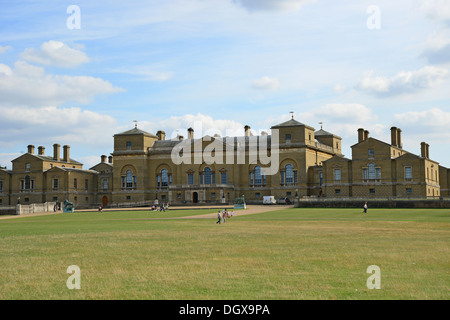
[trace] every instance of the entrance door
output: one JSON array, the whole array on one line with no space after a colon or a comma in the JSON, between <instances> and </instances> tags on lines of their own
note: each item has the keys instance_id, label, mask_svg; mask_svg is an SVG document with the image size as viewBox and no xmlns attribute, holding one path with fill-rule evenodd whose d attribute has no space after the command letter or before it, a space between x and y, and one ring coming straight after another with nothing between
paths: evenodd
<instances>
[{"instance_id":1,"label":"entrance door","mask_svg":"<svg viewBox=\"0 0 450 320\"><path fill-rule=\"evenodd\" d=\"M198 193L197 192L193 192L193 203L198 203Z\"/></svg>"},{"instance_id":2,"label":"entrance door","mask_svg":"<svg viewBox=\"0 0 450 320\"><path fill-rule=\"evenodd\" d=\"M105 207L107 206L108 202L108 198L105 196L103 196L102 201L102 206Z\"/></svg>"}]
</instances>

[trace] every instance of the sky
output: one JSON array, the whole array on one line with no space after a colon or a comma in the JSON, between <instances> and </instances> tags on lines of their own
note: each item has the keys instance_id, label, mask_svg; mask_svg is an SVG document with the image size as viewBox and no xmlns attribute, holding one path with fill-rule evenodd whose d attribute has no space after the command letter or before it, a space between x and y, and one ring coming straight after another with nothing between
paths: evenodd
<instances>
[{"instance_id":1,"label":"sky","mask_svg":"<svg viewBox=\"0 0 450 320\"><path fill-rule=\"evenodd\" d=\"M430 146L430 158L450 168L450 1L444 0L345 0L176 0L120 1L1 1L0 5L0 165L11 169L11 161L26 152L29 144L46 147L46 155L53 155L53 144L70 145L70 157L83 163L86 170L100 162L100 155L113 153L113 135L135 127L153 133L163 130L168 138L187 134L187 128L194 127L195 138L216 132L223 136L243 136L245 124L256 134L289 119L292 111L295 120L342 137L342 152L351 159L351 146L357 142L357 128L364 128L375 138L390 143L390 126L402 129L403 149L420 156L420 143L425 140Z\"/></svg>"}]
</instances>

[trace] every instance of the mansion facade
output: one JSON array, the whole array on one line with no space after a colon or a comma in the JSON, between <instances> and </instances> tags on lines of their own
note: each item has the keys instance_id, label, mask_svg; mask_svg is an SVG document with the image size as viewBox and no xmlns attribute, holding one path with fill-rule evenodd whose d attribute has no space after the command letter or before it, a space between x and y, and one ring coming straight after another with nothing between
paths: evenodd
<instances>
[{"instance_id":1,"label":"mansion facade","mask_svg":"<svg viewBox=\"0 0 450 320\"><path fill-rule=\"evenodd\" d=\"M236 198L244 196L247 203L262 203L264 196L286 197L292 200L296 197L361 198L437 198L450 196L450 170L430 158L428 144L421 142L421 155L411 154L402 148L401 129L391 127L391 142L384 142L371 137L366 129L357 129L357 143L353 145L351 158L345 158L341 152L341 137L321 129L317 129L292 119L271 127L271 134L264 133L253 137L249 126L244 127L244 136L233 137L207 136L194 140L194 130L189 127L186 139L180 135L174 139L166 139L164 130L154 134L143 131L136 126L130 130L114 135L114 150L109 157L102 155L99 163L88 170L80 163L70 157L70 146L63 146L63 157L59 143L53 146L53 155L46 155L44 146L39 146L37 154L33 145L28 145L28 152L13 160L11 170L0 169L0 206L6 206L68 200L80 209L101 205L107 207L126 203L130 204L168 202L172 205L191 204L232 204ZM277 162L268 164L261 155L261 151ZM275 172L267 173L267 166L276 167Z\"/></svg>"}]
</instances>

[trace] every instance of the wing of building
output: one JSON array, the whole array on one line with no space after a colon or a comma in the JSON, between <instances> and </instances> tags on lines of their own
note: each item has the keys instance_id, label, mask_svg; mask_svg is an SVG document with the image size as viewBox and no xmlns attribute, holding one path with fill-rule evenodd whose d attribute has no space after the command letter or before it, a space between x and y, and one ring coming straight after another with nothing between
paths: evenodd
<instances>
[{"instance_id":1,"label":"wing of building","mask_svg":"<svg viewBox=\"0 0 450 320\"><path fill-rule=\"evenodd\" d=\"M194 138L194 129L188 128L186 138L180 135L173 139L166 139L164 130L153 134L143 131L136 126L130 130L114 135L114 149L110 156L102 155L98 164L88 170L83 169L82 164L70 158L70 146L64 145L62 158L59 144L53 145L53 156L45 156L45 148L40 146L36 155L32 145L28 145L28 152L12 161L12 170L0 169L0 205L26 204L69 200L79 207L109 206L127 203L133 205L168 202L172 205L181 204L214 204L233 203L236 198L244 196L247 203L262 203L264 196L274 196L278 199L300 197L431 198L450 196L450 184L449 170L430 158L428 144L421 142L421 155L415 155L402 149L401 129L392 126L390 143L371 138L367 130L359 129L355 135L359 141L352 146L351 160L341 153L341 140L339 136L321 129L317 130L293 119L273 126L270 134L252 135L249 125L244 127L242 136L227 137L209 136Z\"/></svg>"}]
</instances>

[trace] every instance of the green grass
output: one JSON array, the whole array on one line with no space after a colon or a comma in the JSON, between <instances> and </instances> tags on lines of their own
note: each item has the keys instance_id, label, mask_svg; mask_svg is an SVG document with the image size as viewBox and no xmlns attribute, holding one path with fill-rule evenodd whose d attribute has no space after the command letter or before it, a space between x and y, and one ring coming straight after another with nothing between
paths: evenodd
<instances>
[{"instance_id":1,"label":"green grass","mask_svg":"<svg viewBox=\"0 0 450 320\"><path fill-rule=\"evenodd\" d=\"M175 219L179 217L217 212L213 210L175 210L164 213L141 211L105 212L83 212L0 220L0 299L263 299L450 299L450 209L370 209L368 214L363 215L360 209L308 209L298 208L242 216L238 213L224 224L216 225L216 219ZM370 275L365 272L369 265L378 265L381 271L381 290L369 290L365 284ZM81 290L70 290L65 286L69 275L65 271L72 264L81 268Z\"/></svg>"}]
</instances>

